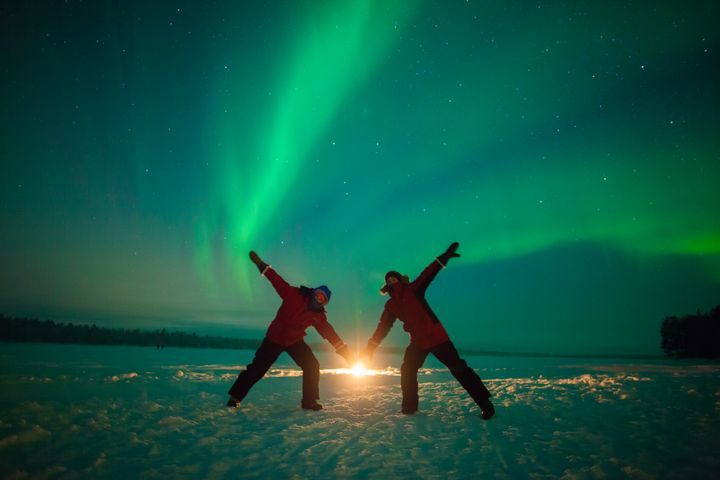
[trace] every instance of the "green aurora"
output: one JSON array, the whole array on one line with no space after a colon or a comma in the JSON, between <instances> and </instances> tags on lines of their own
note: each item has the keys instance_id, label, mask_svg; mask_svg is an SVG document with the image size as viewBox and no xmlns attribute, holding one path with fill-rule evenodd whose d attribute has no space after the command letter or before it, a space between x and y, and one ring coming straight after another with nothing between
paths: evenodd
<instances>
[{"instance_id":1,"label":"green aurora","mask_svg":"<svg viewBox=\"0 0 720 480\"><path fill-rule=\"evenodd\" d=\"M0 37L3 43L0 242L0 312L116 325L165 326L238 336L260 336L279 304L272 290L246 260L253 247L293 284L328 284L334 292L329 318L349 341L361 344L374 327L384 302L377 292L385 270L398 269L414 276L452 241L459 240L461 257L436 279L428 298L457 344L461 347L552 352L659 352L659 323L667 315L688 313L720 303L720 181L718 18L720 7L714 3L550 3L455 1L443 2L353 0L345 2L220 2L215 4L118 2L35 5L13 0L0 7ZM403 344L405 335L396 327L389 343Z\"/></svg>"}]
</instances>

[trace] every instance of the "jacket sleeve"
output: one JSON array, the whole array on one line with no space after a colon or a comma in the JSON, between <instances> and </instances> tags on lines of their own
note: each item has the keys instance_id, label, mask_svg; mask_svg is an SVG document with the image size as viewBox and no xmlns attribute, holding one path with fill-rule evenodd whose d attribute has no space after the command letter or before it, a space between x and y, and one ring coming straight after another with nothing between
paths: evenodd
<instances>
[{"instance_id":1,"label":"jacket sleeve","mask_svg":"<svg viewBox=\"0 0 720 480\"><path fill-rule=\"evenodd\" d=\"M281 298L285 299L288 294L292 288L272 267L268 266L261 274L265 276L270 282L278 294Z\"/></svg>"},{"instance_id":2,"label":"jacket sleeve","mask_svg":"<svg viewBox=\"0 0 720 480\"><path fill-rule=\"evenodd\" d=\"M441 269L445 268L445 265L441 263L437 257L433 262L424 269L421 273L412 283L416 291L423 294L429 285Z\"/></svg>"},{"instance_id":3,"label":"jacket sleeve","mask_svg":"<svg viewBox=\"0 0 720 480\"><path fill-rule=\"evenodd\" d=\"M321 314L314 318L313 325L321 336L331 344L336 351L345 345L345 344L327 320L326 314Z\"/></svg>"},{"instance_id":4,"label":"jacket sleeve","mask_svg":"<svg viewBox=\"0 0 720 480\"><path fill-rule=\"evenodd\" d=\"M375 348L380 344L387 335L391 329L397 317L388 309L386 305L379 322L373 334L369 340L369 344L372 344Z\"/></svg>"}]
</instances>

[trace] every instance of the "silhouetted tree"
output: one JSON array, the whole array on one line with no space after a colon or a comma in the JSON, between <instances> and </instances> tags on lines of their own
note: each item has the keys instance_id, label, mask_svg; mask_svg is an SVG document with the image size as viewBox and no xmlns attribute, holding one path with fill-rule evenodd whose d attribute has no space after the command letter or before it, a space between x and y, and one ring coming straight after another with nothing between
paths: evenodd
<instances>
[{"instance_id":1,"label":"silhouetted tree","mask_svg":"<svg viewBox=\"0 0 720 480\"><path fill-rule=\"evenodd\" d=\"M669 356L677 358L699 357L706 358L720 358L720 304L705 315L698 310L695 314L687 315L680 318L673 316L665 318L661 326L662 347L665 353Z\"/></svg>"},{"instance_id":2,"label":"silhouetted tree","mask_svg":"<svg viewBox=\"0 0 720 480\"><path fill-rule=\"evenodd\" d=\"M156 346L159 350L167 346L208 348L245 349L256 349L260 344L260 340L252 339L244 339L210 336L199 336L195 333L175 332L168 332L164 329L147 331L99 327L95 325L78 325L57 323L51 320L43 321L36 319L6 317L0 314L0 341L17 342L58 343L108 345L123 345Z\"/></svg>"}]
</instances>

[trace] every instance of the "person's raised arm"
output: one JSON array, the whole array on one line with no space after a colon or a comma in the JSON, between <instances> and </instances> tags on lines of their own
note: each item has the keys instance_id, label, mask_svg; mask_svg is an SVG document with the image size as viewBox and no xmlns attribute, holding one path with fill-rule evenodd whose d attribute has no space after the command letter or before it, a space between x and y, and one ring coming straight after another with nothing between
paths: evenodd
<instances>
[{"instance_id":1,"label":"person's raised arm","mask_svg":"<svg viewBox=\"0 0 720 480\"><path fill-rule=\"evenodd\" d=\"M251 260L257 267L261 274L267 278L275 289L279 296L284 299L291 287L272 267L260 259L256 252L250 251L249 255Z\"/></svg>"},{"instance_id":2,"label":"person's raised arm","mask_svg":"<svg viewBox=\"0 0 720 480\"><path fill-rule=\"evenodd\" d=\"M416 279L412 282L420 292L424 292L440 270L446 267L449 260L452 258L461 256L456 253L459 246L459 242L453 242L444 253L435 258L431 264L426 267Z\"/></svg>"},{"instance_id":3,"label":"person's raised arm","mask_svg":"<svg viewBox=\"0 0 720 480\"><path fill-rule=\"evenodd\" d=\"M368 341L367 345L362 353L362 357L365 361L369 362L375 350L387 335L391 329L397 317L389 311L386 307L382 314L374 333Z\"/></svg>"}]
</instances>

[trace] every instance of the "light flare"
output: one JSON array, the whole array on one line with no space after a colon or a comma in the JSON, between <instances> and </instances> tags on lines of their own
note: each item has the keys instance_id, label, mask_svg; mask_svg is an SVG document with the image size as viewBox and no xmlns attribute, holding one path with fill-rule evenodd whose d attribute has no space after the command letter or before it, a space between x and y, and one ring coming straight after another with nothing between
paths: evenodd
<instances>
[{"instance_id":1,"label":"light flare","mask_svg":"<svg viewBox=\"0 0 720 480\"><path fill-rule=\"evenodd\" d=\"M367 369L363 363L358 362L353 365L351 369L352 375L357 377L371 375L371 371Z\"/></svg>"}]
</instances>

